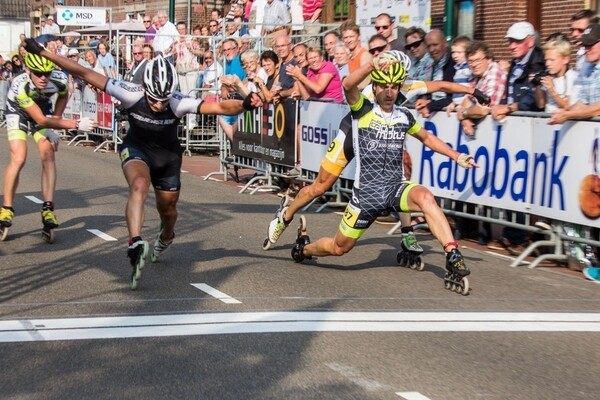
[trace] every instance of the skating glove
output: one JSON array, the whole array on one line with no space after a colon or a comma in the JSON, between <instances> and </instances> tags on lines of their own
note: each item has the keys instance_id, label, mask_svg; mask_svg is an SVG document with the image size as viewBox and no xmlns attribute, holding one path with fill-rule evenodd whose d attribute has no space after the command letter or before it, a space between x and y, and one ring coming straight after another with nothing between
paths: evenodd
<instances>
[{"instance_id":1,"label":"skating glove","mask_svg":"<svg viewBox=\"0 0 600 400\"><path fill-rule=\"evenodd\" d=\"M77 126L76 128L78 131L87 132L91 131L97 127L98 125L97 121L91 119L91 118L87 117L83 117L77 121Z\"/></svg>"},{"instance_id":2,"label":"skating glove","mask_svg":"<svg viewBox=\"0 0 600 400\"><path fill-rule=\"evenodd\" d=\"M473 95L479 104L485 106L489 105L491 101L490 97L485 94L478 89L474 89Z\"/></svg>"},{"instance_id":3,"label":"skating glove","mask_svg":"<svg viewBox=\"0 0 600 400\"><path fill-rule=\"evenodd\" d=\"M457 164L464 168L470 168L476 166L475 162L473 157L467 154L461 153L456 160Z\"/></svg>"},{"instance_id":4,"label":"skating glove","mask_svg":"<svg viewBox=\"0 0 600 400\"><path fill-rule=\"evenodd\" d=\"M25 50L29 53L39 55L45 48L34 39L32 38L29 38L25 39Z\"/></svg>"}]
</instances>

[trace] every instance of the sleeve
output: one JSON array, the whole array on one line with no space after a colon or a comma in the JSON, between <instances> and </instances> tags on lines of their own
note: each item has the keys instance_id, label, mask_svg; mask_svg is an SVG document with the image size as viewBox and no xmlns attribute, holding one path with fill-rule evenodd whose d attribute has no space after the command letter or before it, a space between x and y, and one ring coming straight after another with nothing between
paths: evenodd
<instances>
[{"instance_id":1,"label":"sleeve","mask_svg":"<svg viewBox=\"0 0 600 400\"><path fill-rule=\"evenodd\" d=\"M67 74L63 71L54 69L52 72L50 79L56 86L58 90L58 95L63 96L68 93L68 78Z\"/></svg>"},{"instance_id":2,"label":"sleeve","mask_svg":"<svg viewBox=\"0 0 600 400\"><path fill-rule=\"evenodd\" d=\"M407 132L408 134L413 135L417 134L422 128L421 126L416 120L413 115L408 109L405 108L403 109L408 118L410 127Z\"/></svg>"},{"instance_id":3,"label":"sleeve","mask_svg":"<svg viewBox=\"0 0 600 400\"><path fill-rule=\"evenodd\" d=\"M171 108L174 114L179 118L180 118L187 114L192 113L198 113L198 109L204 100L186 96L185 96L178 92L177 92L171 97L170 104Z\"/></svg>"},{"instance_id":4,"label":"sleeve","mask_svg":"<svg viewBox=\"0 0 600 400\"><path fill-rule=\"evenodd\" d=\"M27 108L35 104L32 98L28 94L26 89L28 81L26 74L21 74L19 79L14 79L12 84L10 88L11 93L10 97L14 98L21 108Z\"/></svg>"},{"instance_id":5,"label":"sleeve","mask_svg":"<svg viewBox=\"0 0 600 400\"><path fill-rule=\"evenodd\" d=\"M131 107L144 97L145 91L142 85L130 82L120 81L113 79L109 79L107 83L104 91L108 94L114 97L121 102L123 107L127 109Z\"/></svg>"},{"instance_id":6,"label":"sleeve","mask_svg":"<svg viewBox=\"0 0 600 400\"><path fill-rule=\"evenodd\" d=\"M445 97L441 99L431 101L428 106L429 111L432 112L440 111L449 105L452 101L452 95L447 92ZM453 82L454 78L454 63L449 61L444 68L443 75L443 81Z\"/></svg>"}]
</instances>

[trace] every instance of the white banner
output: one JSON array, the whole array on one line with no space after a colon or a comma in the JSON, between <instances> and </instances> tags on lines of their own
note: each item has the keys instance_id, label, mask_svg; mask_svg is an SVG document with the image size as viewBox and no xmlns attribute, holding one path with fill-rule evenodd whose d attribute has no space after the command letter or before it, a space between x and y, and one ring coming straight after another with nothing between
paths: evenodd
<instances>
[{"instance_id":1,"label":"white banner","mask_svg":"<svg viewBox=\"0 0 600 400\"><path fill-rule=\"evenodd\" d=\"M79 7L63 7L57 6L57 23L62 26L76 25L81 26L101 26L107 23L107 8Z\"/></svg>"},{"instance_id":2,"label":"white banner","mask_svg":"<svg viewBox=\"0 0 600 400\"><path fill-rule=\"evenodd\" d=\"M300 115L298 135L300 135L301 145L301 154L302 168L314 172L318 172L320 167L321 161L324 157L330 144L337 134L340 122L349 111L349 107L344 104L336 104L313 101L301 101L299 106L300 108ZM353 160L344 170L341 176L347 179L354 179L355 167L355 163Z\"/></svg>"},{"instance_id":3,"label":"white banner","mask_svg":"<svg viewBox=\"0 0 600 400\"><path fill-rule=\"evenodd\" d=\"M422 125L458 151L473 155L480 168L469 170L462 169L453 161L426 148L417 140L409 138L406 143L413 162L412 179L430 189L437 196L491 206L509 210L521 211L554 219L590 226L600 226L600 156L599 152L600 132L600 122L571 122L561 126L549 126L546 118L509 117L502 123L496 123L490 118L484 119L477 128L475 139L463 135L455 114L438 113L428 120L419 119Z\"/></svg>"}]
</instances>

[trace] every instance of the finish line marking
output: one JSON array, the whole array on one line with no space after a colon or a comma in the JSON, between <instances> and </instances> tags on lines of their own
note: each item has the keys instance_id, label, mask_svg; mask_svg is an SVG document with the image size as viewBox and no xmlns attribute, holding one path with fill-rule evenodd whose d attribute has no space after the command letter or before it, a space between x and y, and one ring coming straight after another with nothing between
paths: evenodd
<instances>
[{"instance_id":1,"label":"finish line marking","mask_svg":"<svg viewBox=\"0 0 600 400\"><path fill-rule=\"evenodd\" d=\"M430 400L429 398L423 395L418 392L397 392L396 394L406 400Z\"/></svg>"},{"instance_id":2,"label":"finish line marking","mask_svg":"<svg viewBox=\"0 0 600 400\"><path fill-rule=\"evenodd\" d=\"M204 283L195 284L193 282L191 285L213 297L214 297L227 304L241 304L241 301L237 300L214 288Z\"/></svg>"},{"instance_id":3,"label":"finish line marking","mask_svg":"<svg viewBox=\"0 0 600 400\"><path fill-rule=\"evenodd\" d=\"M106 241L117 241L117 239L99 230L95 229L87 229L87 231L97 236Z\"/></svg>"},{"instance_id":4,"label":"finish line marking","mask_svg":"<svg viewBox=\"0 0 600 400\"><path fill-rule=\"evenodd\" d=\"M156 337L257 333L328 332L536 332L600 332L600 313L465 313L405 312L247 312L237 313L178 314L153 316L126 316L85 318L0 320L0 342L18 342Z\"/></svg>"}]
</instances>

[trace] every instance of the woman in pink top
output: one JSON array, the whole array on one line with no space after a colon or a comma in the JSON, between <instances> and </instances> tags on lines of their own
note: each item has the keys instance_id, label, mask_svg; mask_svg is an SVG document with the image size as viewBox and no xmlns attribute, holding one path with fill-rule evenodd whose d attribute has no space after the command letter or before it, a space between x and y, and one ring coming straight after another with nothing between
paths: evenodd
<instances>
[{"instance_id":1,"label":"woman in pink top","mask_svg":"<svg viewBox=\"0 0 600 400\"><path fill-rule=\"evenodd\" d=\"M293 76L296 81L301 97L305 100L309 98L324 99L332 99L338 103L343 103L344 99L341 81L338 71L333 62L325 61L321 49L310 48L307 55L308 67L306 76L302 74L302 69L296 66L288 65L286 69L289 75Z\"/></svg>"}]
</instances>

